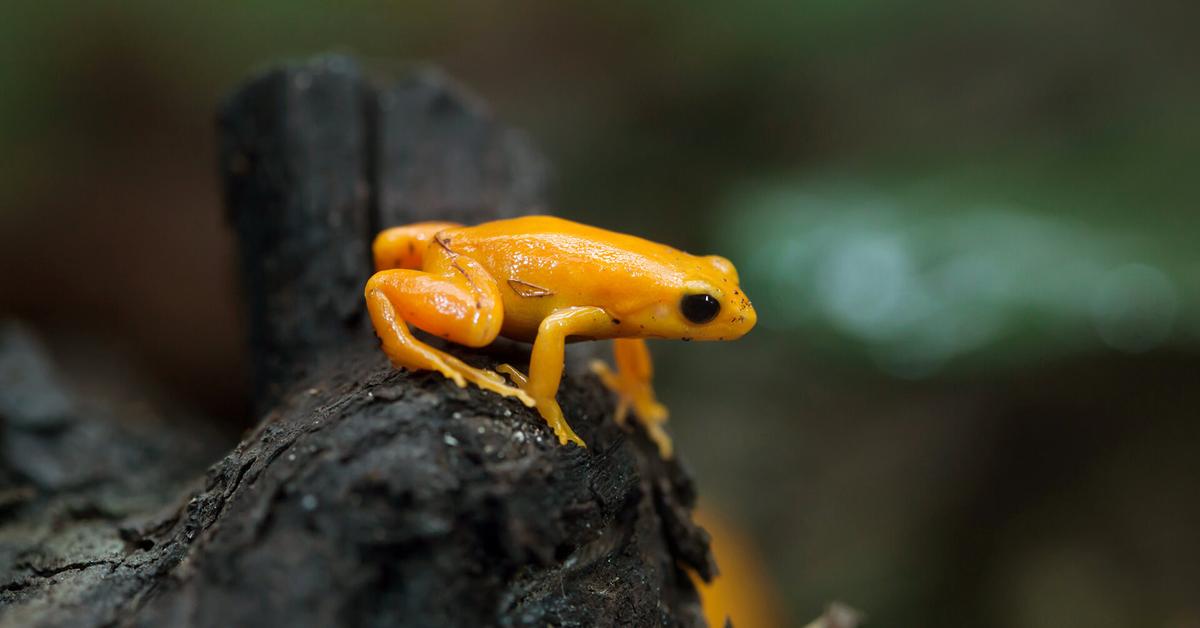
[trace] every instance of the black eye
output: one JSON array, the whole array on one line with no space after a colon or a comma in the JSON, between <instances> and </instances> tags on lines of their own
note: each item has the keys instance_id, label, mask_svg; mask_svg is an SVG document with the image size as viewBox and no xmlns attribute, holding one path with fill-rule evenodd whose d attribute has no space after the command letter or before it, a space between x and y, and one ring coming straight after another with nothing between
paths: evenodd
<instances>
[{"instance_id":1,"label":"black eye","mask_svg":"<svg viewBox=\"0 0 1200 628\"><path fill-rule=\"evenodd\" d=\"M683 316L693 323L700 324L707 323L716 317L720 308L719 302L712 296L708 294L692 294L683 296L680 307Z\"/></svg>"}]
</instances>

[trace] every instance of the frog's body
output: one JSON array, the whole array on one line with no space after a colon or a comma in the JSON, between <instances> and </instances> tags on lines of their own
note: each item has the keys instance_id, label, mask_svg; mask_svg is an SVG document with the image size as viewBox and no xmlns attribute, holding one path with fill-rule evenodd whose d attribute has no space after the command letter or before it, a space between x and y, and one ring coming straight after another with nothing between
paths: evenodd
<instances>
[{"instance_id":1,"label":"frog's body","mask_svg":"<svg viewBox=\"0 0 1200 628\"><path fill-rule=\"evenodd\" d=\"M563 344L569 340L616 339L616 374L601 365L593 366L606 384L620 394L619 422L631 405L665 455L670 455L670 442L661 428L667 412L653 397L650 360L643 338L735 340L753 327L757 316L741 290L731 262L716 256L694 256L657 243L548 216L529 216L468 227L449 223L422 223L385 230L373 244L377 271L364 290L373 323L393 364L405 368L438 370L461 385L469 382L536 407L562 441L582 442L568 426L555 399L563 365ZM474 368L413 338L406 323L465 346L486 346L498 335L534 343L528 379L508 365L500 367L518 384L510 387L497 373Z\"/></svg>"}]
</instances>

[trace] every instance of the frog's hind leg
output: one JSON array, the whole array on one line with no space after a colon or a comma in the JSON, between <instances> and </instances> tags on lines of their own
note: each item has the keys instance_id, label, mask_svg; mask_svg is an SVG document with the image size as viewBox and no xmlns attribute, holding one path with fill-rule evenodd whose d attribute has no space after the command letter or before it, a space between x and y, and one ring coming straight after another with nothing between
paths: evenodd
<instances>
[{"instance_id":1,"label":"frog's hind leg","mask_svg":"<svg viewBox=\"0 0 1200 628\"><path fill-rule=\"evenodd\" d=\"M388 229L381 232L374 240L372 250L376 271L391 269L422 269L427 248L436 234L444 230L462 226L456 223L444 222L423 222Z\"/></svg>"},{"instance_id":2,"label":"frog's hind leg","mask_svg":"<svg viewBox=\"0 0 1200 628\"><path fill-rule=\"evenodd\" d=\"M475 347L487 345L494 340L502 324L503 310L497 284L476 261L457 256L440 264L442 272L428 272L406 269L394 269L377 272L366 284L365 297L372 322L385 352L395 366L415 370L436 370L462 387L468 382L505 396L516 397L528 406L534 406L533 398L520 389L506 384L500 374L470 366L460 360L421 341L412 335L409 324L459 344Z\"/></svg>"}]
</instances>

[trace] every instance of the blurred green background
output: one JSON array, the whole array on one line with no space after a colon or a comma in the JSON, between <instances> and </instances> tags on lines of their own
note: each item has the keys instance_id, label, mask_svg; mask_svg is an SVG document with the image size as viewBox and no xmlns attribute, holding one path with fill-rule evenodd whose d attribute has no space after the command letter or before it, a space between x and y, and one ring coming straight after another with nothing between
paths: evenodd
<instances>
[{"instance_id":1,"label":"blurred green background","mask_svg":"<svg viewBox=\"0 0 1200 628\"><path fill-rule=\"evenodd\" d=\"M863 609L878 626L1200 626L1200 415L1200 193L1196 186L1200 132L1200 4L1193 2L886 2L881 0L609 3L130 2L5 3L0 21L0 313L22 316L49 331L97 336L133 355L178 395L232 424L248 422L230 233L223 222L215 165L214 107L234 83L271 60L332 50L355 53L376 73L396 73L421 63L439 64L488 100L501 118L527 131L555 166L552 202L563 215L734 260L759 311L760 328L737 344L655 343L661 396L672 409L679 450L696 473L705 503L756 539L789 621L799 626L836 598Z\"/></svg>"}]
</instances>

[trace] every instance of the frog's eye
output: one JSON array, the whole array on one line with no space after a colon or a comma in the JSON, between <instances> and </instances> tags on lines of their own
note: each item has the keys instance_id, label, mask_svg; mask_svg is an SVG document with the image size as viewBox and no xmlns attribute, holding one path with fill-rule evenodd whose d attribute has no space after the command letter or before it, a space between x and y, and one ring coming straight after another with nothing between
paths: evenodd
<instances>
[{"instance_id":1,"label":"frog's eye","mask_svg":"<svg viewBox=\"0 0 1200 628\"><path fill-rule=\"evenodd\" d=\"M682 298L680 306L683 316L693 323L698 324L708 323L716 317L720 309L720 305L716 298L708 294L689 294Z\"/></svg>"}]
</instances>

